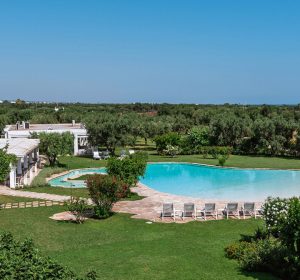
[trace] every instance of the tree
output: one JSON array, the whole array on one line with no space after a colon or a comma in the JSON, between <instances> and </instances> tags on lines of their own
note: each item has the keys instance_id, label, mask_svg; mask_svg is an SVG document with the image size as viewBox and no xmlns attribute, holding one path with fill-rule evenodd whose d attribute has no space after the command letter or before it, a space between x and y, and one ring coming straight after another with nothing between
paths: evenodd
<instances>
[{"instance_id":1,"label":"tree","mask_svg":"<svg viewBox=\"0 0 300 280\"><path fill-rule=\"evenodd\" d=\"M7 153L7 147L3 148L5 149L0 149L0 182L2 182L6 180L8 175L10 171L10 166L11 164L16 162L16 156Z\"/></svg>"},{"instance_id":2,"label":"tree","mask_svg":"<svg viewBox=\"0 0 300 280\"><path fill-rule=\"evenodd\" d=\"M139 177L143 176L145 172L146 168L147 160L147 154L139 152L123 159L111 158L108 160L107 169L108 174L117 178L128 184L130 186L136 185L138 181ZM130 191L128 188L128 192Z\"/></svg>"},{"instance_id":3,"label":"tree","mask_svg":"<svg viewBox=\"0 0 300 280\"><path fill-rule=\"evenodd\" d=\"M89 136L89 141L92 145L97 146L103 146L107 148L113 156L115 154L115 150L117 146L125 146L133 143L132 128L132 120L126 116L106 113L103 113L96 116L94 114L93 118L90 118L85 121L85 125Z\"/></svg>"},{"instance_id":4,"label":"tree","mask_svg":"<svg viewBox=\"0 0 300 280\"><path fill-rule=\"evenodd\" d=\"M124 189L128 189L128 185L125 183L119 180L115 177L108 175L95 174L95 175L89 175L86 181L90 196L92 200L95 205L94 208L95 216L98 218L103 219L108 217L112 214L112 210L113 204L119 200L122 197Z\"/></svg>"},{"instance_id":5,"label":"tree","mask_svg":"<svg viewBox=\"0 0 300 280\"><path fill-rule=\"evenodd\" d=\"M58 155L59 156L61 156L69 154L73 154L73 145L74 141L73 136L71 133L67 132L61 134L59 133L44 133L44 132L38 134L34 133L30 136L33 138L39 138L40 140L40 144L39 148L41 153L46 155L49 161L50 166L54 166L57 162Z\"/></svg>"},{"instance_id":6,"label":"tree","mask_svg":"<svg viewBox=\"0 0 300 280\"><path fill-rule=\"evenodd\" d=\"M6 121L4 117L2 116L0 116L0 136L1 136L3 131L5 127Z\"/></svg>"},{"instance_id":7,"label":"tree","mask_svg":"<svg viewBox=\"0 0 300 280\"><path fill-rule=\"evenodd\" d=\"M230 113L231 114L218 115L211 121L210 126L210 134L213 144L223 146L232 146L234 147L241 143L242 139L251 135L251 122L249 118L244 118L238 117Z\"/></svg>"},{"instance_id":8,"label":"tree","mask_svg":"<svg viewBox=\"0 0 300 280\"><path fill-rule=\"evenodd\" d=\"M202 146L208 146L209 144L209 129L206 127L195 127L191 129L190 129L187 134L187 144L193 147Z\"/></svg>"}]
</instances>

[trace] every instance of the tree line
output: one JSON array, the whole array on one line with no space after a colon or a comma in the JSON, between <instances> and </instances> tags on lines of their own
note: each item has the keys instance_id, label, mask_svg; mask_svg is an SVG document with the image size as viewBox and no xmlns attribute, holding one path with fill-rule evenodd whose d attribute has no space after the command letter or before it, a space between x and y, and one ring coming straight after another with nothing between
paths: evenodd
<instances>
[{"instance_id":1,"label":"tree line","mask_svg":"<svg viewBox=\"0 0 300 280\"><path fill-rule=\"evenodd\" d=\"M171 133L177 133L179 140L172 146L178 146L181 153L192 153L204 146L227 146L232 148L235 154L271 155L282 156L300 156L300 138L299 134L300 118L300 105L289 106L251 105L246 106L229 104L219 105L173 104L145 104L141 103L129 104L55 104L26 103L22 102L13 104L5 102L0 105L0 129L2 130L5 124L26 120L32 123L62 123L74 121L84 123L89 133L91 144L106 147L113 155L117 146L133 146L139 138L143 138L146 145L149 139L156 139L160 136ZM186 141L190 141L191 150L186 149Z\"/></svg>"}]
</instances>

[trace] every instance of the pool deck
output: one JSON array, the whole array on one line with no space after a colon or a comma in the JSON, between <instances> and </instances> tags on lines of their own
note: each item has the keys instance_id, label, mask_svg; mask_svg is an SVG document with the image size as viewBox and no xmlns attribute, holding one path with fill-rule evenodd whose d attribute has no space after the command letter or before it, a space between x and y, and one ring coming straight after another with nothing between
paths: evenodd
<instances>
[{"instance_id":1,"label":"pool deck","mask_svg":"<svg viewBox=\"0 0 300 280\"><path fill-rule=\"evenodd\" d=\"M162 208L162 204L169 202L173 203L175 210L182 211L184 203L195 203L196 208L200 210L204 208L204 204L208 202L216 203L216 207L219 211L218 219L223 219L222 211L225 207L227 203L233 201L220 200L212 200L195 198L184 196L173 195L168 193L163 193L152 189L140 183L135 187L131 190L144 198L140 200L130 201L120 201L115 204L113 210L117 212L124 213L128 213L133 214L133 218L149 220L155 222L174 222L173 218L165 218L161 221L160 215ZM183 221L180 217L176 217L176 223L184 223L189 222L194 220L191 218L185 218ZM262 202L256 202L256 207L259 208L262 206ZM243 205L244 201L234 201L239 203L239 209ZM198 221L204 221L201 217ZM207 218L210 220L214 218Z\"/></svg>"}]
</instances>

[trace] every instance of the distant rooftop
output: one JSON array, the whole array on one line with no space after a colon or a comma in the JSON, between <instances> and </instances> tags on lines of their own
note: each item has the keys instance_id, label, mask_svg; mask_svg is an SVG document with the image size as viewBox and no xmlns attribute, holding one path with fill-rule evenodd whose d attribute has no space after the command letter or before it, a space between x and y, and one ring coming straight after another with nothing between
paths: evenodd
<instances>
[{"instance_id":1,"label":"distant rooftop","mask_svg":"<svg viewBox=\"0 0 300 280\"><path fill-rule=\"evenodd\" d=\"M8 131L36 131L55 130L65 130L80 129L84 129L84 128L83 124L79 123L73 123L75 124L70 123L58 124L31 124L30 122L29 127L30 128L25 128L21 123L17 129L17 124L11 125L7 125L5 130Z\"/></svg>"},{"instance_id":2,"label":"distant rooftop","mask_svg":"<svg viewBox=\"0 0 300 280\"><path fill-rule=\"evenodd\" d=\"M0 149L1 149L5 148L8 144L7 153L9 154L13 154L20 158L21 157L23 157L38 147L40 141L37 139L16 138L11 138L13 139L0 139Z\"/></svg>"}]
</instances>

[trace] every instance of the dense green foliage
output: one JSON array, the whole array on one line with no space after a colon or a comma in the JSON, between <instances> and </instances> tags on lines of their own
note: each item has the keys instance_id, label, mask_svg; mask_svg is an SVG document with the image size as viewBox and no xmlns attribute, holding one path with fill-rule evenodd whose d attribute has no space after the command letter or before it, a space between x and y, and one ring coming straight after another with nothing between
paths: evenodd
<instances>
[{"instance_id":1,"label":"dense green foliage","mask_svg":"<svg viewBox=\"0 0 300 280\"><path fill-rule=\"evenodd\" d=\"M284 279L299 279L300 275L300 199L295 197L290 199L268 198L264 205L264 218L266 229L265 231L257 230L254 236L245 238L245 235L240 242L228 246L225 250L228 257L238 259L243 269L251 271L267 271Z\"/></svg>"},{"instance_id":2,"label":"dense green foliage","mask_svg":"<svg viewBox=\"0 0 300 280\"><path fill-rule=\"evenodd\" d=\"M113 176L126 183L130 186L135 186L138 181L139 177L144 175L146 169L147 161L147 155L148 154L139 152L132 155L126 157L122 159L112 158L109 159L107 165L107 173L112 176ZM130 191L129 188L128 191Z\"/></svg>"},{"instance_id":3,"label":"dense green foliage","mask_svg":"<svg viewBox=\"0 0 300 280\"><path fill-rule=\"evenodd\" d=\"M159 154L163 154L164 152L167 148L167 146L177 147L180 145L180 141L181 139L179 134L174 132L170 132L162 135L160 135L154 138L155 144L156 142L156 147Z\"/></svg>"},{"instance_id":4,"label":"dense green foliage","mask_svg":"<svg viewBox=\"0 0 300 280\"><path fill-rule=\"evenodd\" d=\"M32 134L32 138L39 138L40 140L40 146L39 144L40 153L46 155L49 161L50 166L54 166L57 162L57 159L59 155L64 156L62 155L73 154L73 136L72 134L68 132L61 133L47 133L43 132L38 134L34 133Z\"/></svg>"},{"instance_id":5,"label":"dense green foliage","mask_svg":"<svg viewBox=\"0 0 300 280\"><path fill-rule=\"evenodd\" d=\"M94 146L104 146L114 155L117 146L124 146L133 143L133 139L131 131L131 119L127 116L121 116L114 114L105 113L94 116L88 119L85 123L89 136L89 142Z\"/></svg>"},{"instance_id":6,"label":"dense green foliage","mask_svg":"<svg viewBox=\"0 0 300 280\"><path fill-rule=\"evenodd\" d=\"M95 174L88 177L86 181L89 193L92 200L94 204L94 209L95 217L102 219L108 217L112 214L112 210L113 204L123 197L128 193L128 188L129 188L127 184L119 180L115 177L108 175Z\"/></svg>"},{"instance_id":7,"label":"dense green foliage","mask_svg":"<svg viewBox=\"0 0 300 280\"><path fill-rule=\"evenodd\" d=\"M10 233L3 233L0 237L0 278L4 280L24 280L31 279L50 280L48 279L78 280L82 279L76 276L73 272L47 257L42 256L34 246L32 240L28 239L22 242L16 241ZM95 272L91 272L83 279L95 279L97 278Z\"/></svg>"},{"instance_id":8,"label":"dense green foliage","mask_svg":"<svg viewBox=\"0 0 300 280\"><path fill-rule=\"evenodd\" d=\"M3 102L0 106L0 129L5 124L26 120L36 123L57 123L70 122L74 120L85 123L90 135L90 141L93 145L104 147L114 153L117 146L134 145L138 137L144 138L145 142L158 136L171 132L178 133L193 147L198 146L232 146L234 154L240 154L294 156L300 156L300 138L299 133L300 105L290 106L281 106L253 105L245 106L224 104L226 105L162 104L40 104L31 104L21 103L11 104ZM171 143L167 143L167 145L180 146ZM166 149L166 145L162 148L160 151Z\"/></svg>"},{"instance_id":9,"label":"dense green foliage","mask_svg":"<svg viewBox=\"0 0 300 280\"><path fill-rule=\"evenodd\" d=\"M72 196L70 200L66 202L67 209L74 215L76 219L76 223L81 224L85 221L85 214L88 209L91 208L88 204L86 200L87 199Z\"/></svg>"},{"instance_id":10,"label":"dense green foliage","mask_svg":"<svg viewBox=\"0 0 300 280\"><path fill-rule=\"evenodd\" d=\"M6 148L2 149L0 149L0 182L1 182L5 181L10 171L10 164L14 163L16 160L16 156L8 154L6 151Z\"/></svg>"}]
</instances>

